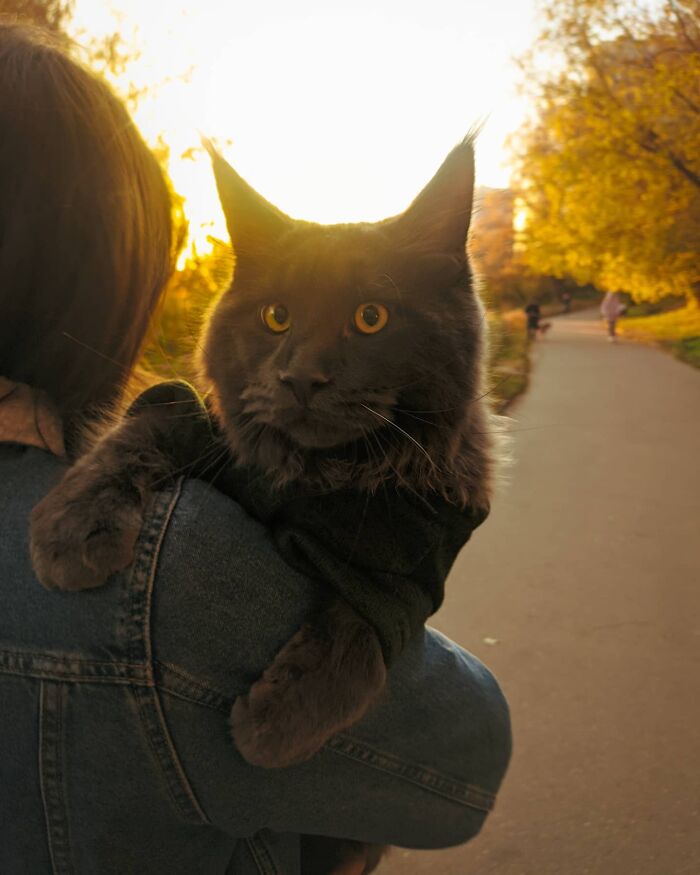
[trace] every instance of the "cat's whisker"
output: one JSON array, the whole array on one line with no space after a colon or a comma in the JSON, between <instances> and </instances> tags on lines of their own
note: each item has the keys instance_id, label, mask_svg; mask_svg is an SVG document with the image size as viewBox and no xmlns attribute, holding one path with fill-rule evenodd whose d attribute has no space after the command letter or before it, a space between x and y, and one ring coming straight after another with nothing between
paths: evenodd
<instances>
[{"instance_id":1,"label":"cat's whisker","mask_svg":"<svg viewBox=\"0 0 700 875\"><path fill-rule=\"evenodd\" d=\"M208 482L213 485L215 479L219 477L226 466L230 462L229 458L230 454L228 446L224 446L221 452L212 459L201 472L198 472L199 476L202 477L214 468L217 464L221 463L221 469L212 477L208 477Z\"/></svg>"},{"instance_id":2,"label":"cat's whisker","mask_svg":"<svg viewBox=\"0 0 700 875\"><path fill-rule=\"evenodd\" d=\"M128 366L109 356L65 331L61 334L71 341L104 360L109 362L119 368L129 380L135 380L139 382L146 388L150 388L151 383L144 376L131 366Z\"/></svg>"},{"instance_id":3,"label":"cat's whisker","mask_svg":"<svg viewBox=\"0 0 700 875\"><path fill-rule=\"evenodd\" d=\"M400 485L405 486L412 490L405 478L389 460L389 454L384 449L382 445L380 433L373 430L370 434L378 444L383 457L384 463L391 469ZM389 440L389 434L385 435Z\"/></svg>"},{"instance_id":4,"label":"cat's whisker","mask_svg":"<svg viewBox=\"0 0 700 875\"><path fill-rule=\"evenodd\" d=\"M433 460L425 448L416 439L400 426L387 417L365 404L362 404L363 407L399 431L413 443L425 456L431 464L434 469L438 470L438 467Z\"/></svg>"},{"instance_id":5,"label":"cat's whisker","mask_svg":"<svg viewBox=\"0 0 700 875\"><path fill-rule=\"evenodd\" d=\"M493 393L497 389L511 378L512 374L507 374L498 381L487 391L468 402L468 405L471 405L487 397Z\"/></svg>"},{"instance_id":6,"label":"cat's whisker","mask_svg":"<svg viewBox=\"0 0 700 875\"><path fill-rule=\"evenodd\" d=\"M426 375L432 377L437 376L447 368L460 357L460 353L457 353L435 369L426 369L424 375L412 381L398 385L386 387L386 391L396 391L420 384L426 382Z\"/></svg>"},{"instance_id":7,"label":"cat's whisker","mask_svg":"<svg viewBox=\"0 0 700 875\"><path fill-rule=\"evenodd\" d=\"M410 418L428 425L432 427L440 429L445 428L444 424L437 423L421 417L417 416L413 413L399 408L394 408L395 411L402 414L410 417Z\"/></svg>"},{"instance_id":8,"label":"cat's whisker","mask_svg":"<svg viewBox=\"0 0 700 875\"><path fill-rule=\"evenodd\" d=\"M379 279L383 278L387 279L395 291L400 303L403 304L403 298L402 293L399 287L390 275L385 273L380 275Z\"/></svg>"},{"instance_id":9,"label":"cat's whisker","mask_svg":"<svg viewBox=\"0 0 700 875\"><path fill-rule=\"evenodd\" d=\"M210 445L201 453L199 457L189 461L184 465L180 467L171 469L164 477L154 481L154 487L162 485L174 476L181 474L193 469L201 463L207 461L208 457L216 451L221 449L221 444L218 440L213 439ZM228 448L225 444L222 451L217 458L228 452ZM204 472L198 472L198 477ZM202 471L208 470L207 466Z\"/></svg>"}]
</instances>

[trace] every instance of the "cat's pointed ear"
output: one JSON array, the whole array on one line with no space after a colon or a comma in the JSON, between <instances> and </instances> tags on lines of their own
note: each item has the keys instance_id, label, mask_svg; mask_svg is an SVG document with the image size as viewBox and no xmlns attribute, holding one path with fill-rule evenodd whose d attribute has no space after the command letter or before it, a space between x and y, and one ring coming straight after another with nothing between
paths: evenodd
<instances>
[{"instance_id":1,"label":"cat's pointed ear","mask_svg":"<svg viewBox=\"0 0 700 875\"><path fill-rule=\"evenodd\" d=\"M217 188L231 241L238 259L242 255L265 255L267 247L292 226L293 220L278 209L255 191L233 168L220 154L210 140L202 137L202 144L210 155Z\"/></svg>"},{"instance_id":2,"label":"cat's pointed ear","mask_svg":"<svg viewBox=\"0 0 700 875\"><path fill-rule=\"evenodd\" d=\"M428 251L462 255L465 249L472 211L474 190L474 159L473 136L468 136L451 151L437 172L404 213L390 221L388 229L397 235L402 244Z\"/></svg>"}]
</instances>

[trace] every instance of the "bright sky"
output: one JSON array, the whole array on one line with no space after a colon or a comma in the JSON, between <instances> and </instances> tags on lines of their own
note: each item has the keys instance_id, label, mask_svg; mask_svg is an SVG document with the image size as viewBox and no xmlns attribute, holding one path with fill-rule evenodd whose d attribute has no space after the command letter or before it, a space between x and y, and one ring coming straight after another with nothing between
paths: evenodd
<instances>
[{"instance_id":1,"label":"bright sky","mask_svg":"<svg viewBox=\"0 0 700 875\"><path fill-rule=\"evenodd\" d=\"M77 0L75 24L95 34L121 30L129 38L134 28L142 56L128 71L137 84L162 81L191 69L189 81L174 80L140 103L135 119L150 141L162 132L173 153L171 172L176 187L186 198L186 208L198 239L208 231L225 237L207 159L199 152L192 161L179 158L185 150L198 146L200 131L218 141L234 167L267 198L295 217L324 222L375 220L401 211L433 173L445 155L474 123L485 123L477 145L477 183L497 187L509 183L503 141L523 120L526 108L515 92L518 75L511 58L525 50L535 34L534 0L234 0Z\"/></svg>"}]
</instances>

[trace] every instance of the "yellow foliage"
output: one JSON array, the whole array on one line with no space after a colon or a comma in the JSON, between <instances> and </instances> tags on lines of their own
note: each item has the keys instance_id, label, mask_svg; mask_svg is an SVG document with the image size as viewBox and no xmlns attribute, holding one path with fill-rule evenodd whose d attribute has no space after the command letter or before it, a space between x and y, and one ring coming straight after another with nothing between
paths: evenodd
<instances>
[{"instance_id":1,"label":"yellow foliage","mask_svg":"<svg viewBox=\"0 0 700 875\"><path fill-rule=\"evenodd\" d=\"M662 3L656 18L645 3L622 0L563 0L545 9L546 25L535 51L548 52L554 61L544 74L537 75L536 53L523 61L536 93L538 113L514 146L522 195L527 207L527 222L523 237L525 260L533 269L613 291L627 291L636 298L653 300L669 293L695 295L700 289L700 11L700 0Z\"/></svg>"},{"instance_id":2,"label":"yellow foliage","mask_svg":"<svg viewBox=\"0 0 700 875\"><path fill-rule=\"evenodd\" d=\"M620 333L633 339L663 341L675 341L690 337L700 337L700 307L694 304L690 304L684 307L656 315L623 319L619 325Z\"/></svg>"}]
</instances>

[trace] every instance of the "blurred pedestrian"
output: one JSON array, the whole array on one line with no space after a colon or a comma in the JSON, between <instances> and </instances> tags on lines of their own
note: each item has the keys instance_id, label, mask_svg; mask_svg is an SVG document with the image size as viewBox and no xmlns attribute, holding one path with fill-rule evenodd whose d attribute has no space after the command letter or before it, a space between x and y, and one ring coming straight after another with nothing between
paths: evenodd
<instances>
[{"instance_id":1,"label":"blurred pedestrian","mask_svg":"<svg viewBox=\"0 0 700 875\"><path fill-rule=\"evenodd\" d=\"M607 321L608 327L608 341L615 343L617 338L616 325L618 320L626 308L616 292L607 292L603 300L601 306L601 315Z\"/></svg>"},{"instance_id":2,"label":"blurred pedestrian","mask_svg":"<svg viewBox=\"0 0 700 875\"><path fill-rule=\"evenodd\" d=\"M537 333L540 326L541 311L540 306L536 299L532 299L524 309L527 319L527 333L530 340L536 339Z\"/></svg>"}]
</instances>

